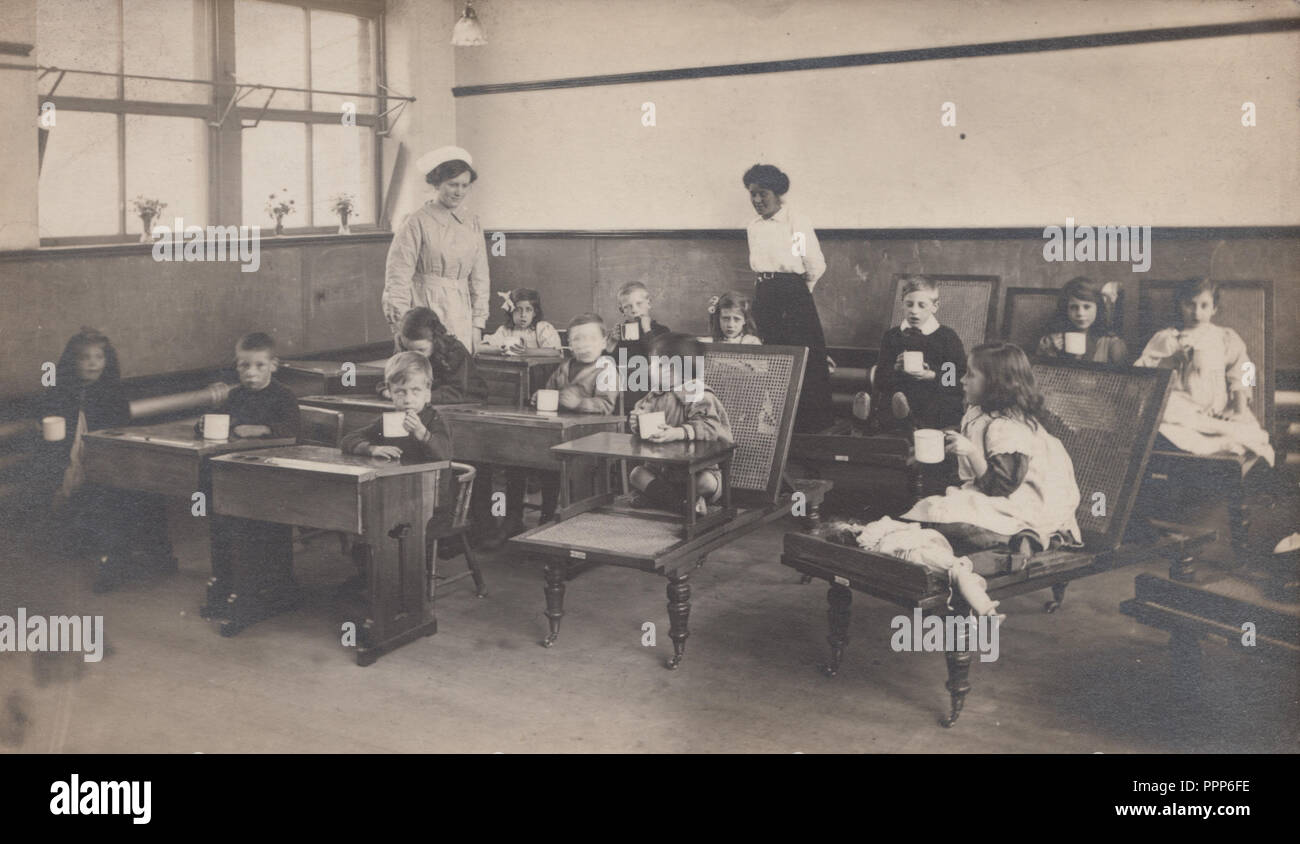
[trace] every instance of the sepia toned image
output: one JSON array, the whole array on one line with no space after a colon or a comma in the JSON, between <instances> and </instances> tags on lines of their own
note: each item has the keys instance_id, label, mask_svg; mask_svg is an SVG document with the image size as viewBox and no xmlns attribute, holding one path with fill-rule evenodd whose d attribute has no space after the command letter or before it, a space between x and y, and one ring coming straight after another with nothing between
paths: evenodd
<instances>
[{"instance_id":1,"label":"sepia toned image","mask_svg":"<svg viewBox=\"0 0 1300 844\"><path fill-rule=\"evenodd\" d=\"M0 0L0 592L0 754L1291 754L1300 748L1300 10L1279 0ZM89 772L54 786L49 813L72 815ZM1221 800L1249 804L1225 767ZM148 793L121 812L148 823Z\"/></svg>"}]
</instances>

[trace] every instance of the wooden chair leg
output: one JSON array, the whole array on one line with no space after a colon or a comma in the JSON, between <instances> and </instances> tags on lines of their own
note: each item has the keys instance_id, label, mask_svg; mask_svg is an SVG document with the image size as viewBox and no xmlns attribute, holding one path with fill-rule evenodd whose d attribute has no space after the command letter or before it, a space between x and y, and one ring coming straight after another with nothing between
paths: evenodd
<instances>
[{"instance_id":1,"label":"wooden chair leg","mask_svg":"<svg viewBox=\"0 0 1300 844\"><path fill-rule=\"evenodd\" d=\"M467 565L475 585L476 593L476 597L481 598L487 594L485 583L473 552L468 542L464 542L464 553Z\"/></svg>"},{"instance_id":2,"label":"wooden chair leg","mask_svg":"<svg viewBox=\"0 0 1300 844\"><path fill-rule=\"evenodd\" d=\"M427 550L425 562L426 574L426 596L430 601L434 599L435 595L436 564L438 545L438 538L431 539Z\"/></svg>"}]
</instances>

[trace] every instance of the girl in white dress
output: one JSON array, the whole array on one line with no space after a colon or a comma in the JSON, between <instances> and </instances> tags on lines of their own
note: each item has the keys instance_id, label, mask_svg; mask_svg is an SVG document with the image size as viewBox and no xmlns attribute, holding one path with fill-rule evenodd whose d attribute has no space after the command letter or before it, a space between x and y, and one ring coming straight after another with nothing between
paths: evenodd
<instances>
[{"instance_id":1,"label":"girl in white dress","mask_svg":"<svg viewBox=\"0 0 1300 844\"><path fill-rule=\"evenodd\" d=\"M497 293L504 299L502 306L511 316L491 335L484 337L484 345L498 351L520 353L526 350L553 349L558 354L561 348L560 336L552 324L544 320L539 291L526 288L520 288L510 291Z\"/></svg>"},{"instance_id":2,"label":"girl in white dress","mask_svg":"<svg viewBox=\"0 0 1300 844\"><path fill-rule=\"evenodd\" d=\"M1061 442L1044 428L1044 399L1037 389L1027 356L1017 345L992 342L975 348L969 356L967 374L961 379L967 405L960 432L945 432L945 451L957 455L961 485L919 501L901 518L926 523L948 537L958 554L1024 538L1041 550L1050 547L1055 537L1062 545L1077 546L1083 544L1075 513L1081 499L1071 459Z\"/></svg>"},{"instance_id":3,"label":"girl in white dress","mask_svg":"<svg viewBox=\"0 0 1300 844\"><path fill-rule=\"evenodd\" d=\"M1148 343L1135 365L1174 369L1171 390L1159 432L1177 448L1199 455L1229 453L1241 457L1243 476L1261 458L1271 466L1275 455L1267 434L1249 408L1249 398L1257 375L1242 339L1233 329L1213 324L1220 298L1217 286L1209 279L1195 279L1182 283L1174 293L1181 324L1158 331Z\"/></svg>"}]
</instances>

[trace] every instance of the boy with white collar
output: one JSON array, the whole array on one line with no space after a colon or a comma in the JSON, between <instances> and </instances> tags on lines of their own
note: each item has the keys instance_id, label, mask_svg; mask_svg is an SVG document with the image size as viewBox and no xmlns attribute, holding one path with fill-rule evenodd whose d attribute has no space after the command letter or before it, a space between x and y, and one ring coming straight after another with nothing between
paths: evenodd
<instances>
[{"instance_id":1,"label":"boy with white collar","mask_svg":"<svg viewBox=\"0 0 1300 844\"><path fill-rule=\"evenodd\" d=\"M956 428L960 424L964 411L961 380L966 368L966 354L961 340L954 331L937 320L938 292L934 282L923 276L916 275L903 278L902 297L905 317L900 325L890 327L882 337L876 378L879 391L890 399L894 417L902 422L902 428ZM921 368L910 371L905 365L905 352L920 352L923 360Z\"/></svg>"},{"instance_id":2,"label":"boy with white collar","mask_svg":"<svg viewBox=\"0 0 1300 844\"><path fill-rule=\"evenodd\" d=\"M640 436L639 416L662 411L665 424L655 432L645 432L644 440L656 443L702 440L732 442L733 438L726 410L714 392L698 377L686 379L684 373L699 374L703 358L703 346L695 337L678 333L656 335L650 342L650 359L659 366L658 388L639 400L630 413L629 426L632 433ZM628 479L638 492L636 506L661 507L676 511L686 504L681 493L685 480L681 468L642 463L632 469ZM696 500L692 503L698 513L707 513L707 502L719 500L723 491L720 469L715 465L696 474Z\"/></svg>"}]
</instances>

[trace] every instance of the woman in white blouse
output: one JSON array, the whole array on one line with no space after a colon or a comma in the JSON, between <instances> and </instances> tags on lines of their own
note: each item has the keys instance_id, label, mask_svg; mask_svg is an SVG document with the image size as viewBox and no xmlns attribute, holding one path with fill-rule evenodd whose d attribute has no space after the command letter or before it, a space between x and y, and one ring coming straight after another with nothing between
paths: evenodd
<instances>
[{"instance_id":1,"label":"woman in white blouse","mask_svg":"<svg viewBox=\"0 0 1300 844\"><path fill-rule=\"evenodd\" d=\"M486 244L478 218L460 207L477 176L469 152L451 145L427 153L417 161L417 166L437 195L405 218L397 229L387 257L382 305L385 316L396 337L404 313L422 305L433 310L447 330L471 351L477 351L488 314L489 280Z\"/></svg>"},{"instance_id":2,"label":"woman in white blouse","mask_svg":"<svg viewBox=\"0 0 1300 844\"><path fill-rule=\"evenodd\" d=\"M743 181L758 216L747 225L750 267L756 274L754 315L762 342L767 345L806 346L809 352L794 430L805 432L826 429L834 420L824 333L812 294L813 288L826 269L826 263L811 222L805 216L783 204L782 198L790 186L789 177L775 166L758 163L745 172Z\"/></svg>"}]
</instances>

